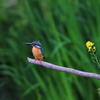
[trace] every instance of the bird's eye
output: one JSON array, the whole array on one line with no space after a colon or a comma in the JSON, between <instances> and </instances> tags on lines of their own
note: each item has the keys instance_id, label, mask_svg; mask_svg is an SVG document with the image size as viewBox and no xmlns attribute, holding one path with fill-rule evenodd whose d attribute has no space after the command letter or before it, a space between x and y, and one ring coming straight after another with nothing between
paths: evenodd
<instances>
[{"instance_id":1,"label":"bird's eye","mask_svg":"<svg viewBox=\"0 0 100 100\"><path fill-rule=\"evenodd\" d=\"M35 44L31 44L34 46L35 46Z\"/></svg>"}]
</instances>

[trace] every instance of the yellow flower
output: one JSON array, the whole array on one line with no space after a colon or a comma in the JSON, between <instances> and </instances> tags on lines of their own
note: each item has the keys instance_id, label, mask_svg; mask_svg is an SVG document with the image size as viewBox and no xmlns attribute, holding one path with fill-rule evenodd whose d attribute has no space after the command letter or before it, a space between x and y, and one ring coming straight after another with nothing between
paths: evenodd
<instances>
[{"instance_id":1,"label":"yellow flower","mask_svg":"<svg viewBox=\"0 0 100 100\"><path fill-rule=\"evenodd\" d=\"M94 45L93 49L96 50L96 47Z\"/></svg>"},{"instance_id":2,"label":"yellow flower","mask_svg":"<svg viewBox=\"0 0 100 100\"><path fill-rule=\"evenodd\" d=\"M86 47L89 48L87 47L91 47L95 44L89 41L87 42L86 43Z\"/></svg>"},{"instance_id":3,"label":"yellow flower","mask_svg":"<svg viewBox=\"0 0 100 100\"><path fill-rule=\"evenodd\" d=\"M96 48L93 42L89 41L86 42L86 46L88 50L88 51L90 54L94 63L96 63L96 64L100 69L100 62L97 57ZM100 88L98 88L98 92L100 96Z\"/></svg>"},{"instance_id":4,"label":"yellow flower","mask_svg":"<svg viewBox=\"0 0 100 100\"><path fill-rule=\"evenodd\" d=\"M90 41L88 41L87 43L86 41L86 46L89 52L90 51L92 50L90 49L96 50L96 49L95 45L93 48L94 43Z\"/></svg>"},{"instance_id":5,"label":"yellow flower","mask_svg":"<svg viewBox=\"0 0 100 100\"><path fill-rule=\"evenodd\" d=\"M88 47L88 51L91 51L92 47Z\"/></svg>"}]
</instances>

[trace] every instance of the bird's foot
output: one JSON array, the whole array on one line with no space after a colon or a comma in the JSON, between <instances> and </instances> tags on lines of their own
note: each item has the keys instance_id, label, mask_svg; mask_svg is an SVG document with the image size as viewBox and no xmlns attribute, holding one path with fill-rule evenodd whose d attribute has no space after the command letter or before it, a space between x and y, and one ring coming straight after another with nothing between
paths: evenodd
<instances>
[{"instance_id":1,"label":"bird's foot","mask_svg":"<svg viewBox=\"0 0 100 100\"><path fill-rule=\"evenodd\" d=\"M34 62L35 62L39 59L35 59Z\"/></svg>"},{"instance_id":2,"label":"bird's foot","mask_svg":"<svg viewBox=\"0 0 100 100\"><path fill-rule=\"evenodd\" d=\"M35 59L34 62L38 60L39 61L40 61L41 63L42 59Z\"/></svg>"}]
</instances>

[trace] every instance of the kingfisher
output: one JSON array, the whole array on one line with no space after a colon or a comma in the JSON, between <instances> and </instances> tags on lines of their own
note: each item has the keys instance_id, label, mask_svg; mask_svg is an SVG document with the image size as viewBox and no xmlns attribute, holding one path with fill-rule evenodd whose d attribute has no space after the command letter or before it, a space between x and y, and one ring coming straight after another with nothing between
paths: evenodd
<instances>
[{"instance_id":1,"label":"kingfisher","mask_svg":"<svg viewBox=\"0 0 100 100\"><path fill-rule=\"evenodd\" d=\"M33 41L35 42L27 43L23 43L25 44L33 46L32 47L32 53L35 58L35 62L37 60L41 61L45 58L44 55L44 49L42 48L42 44L38 41Z\"/></svg>"}]
</instances>

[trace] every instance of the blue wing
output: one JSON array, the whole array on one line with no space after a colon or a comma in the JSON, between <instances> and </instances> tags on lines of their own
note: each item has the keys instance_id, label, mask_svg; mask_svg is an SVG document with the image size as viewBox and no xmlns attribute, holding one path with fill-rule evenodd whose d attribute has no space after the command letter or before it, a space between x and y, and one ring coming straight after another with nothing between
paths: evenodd
<instances>
[{"instance_id":1,"label":"blue wing","mask_svg":"<svg viewBox=\"0 0 100 100\"><path fill-rule=\"evenodd\" d=\"M42 48L40 48L41 52L44 58L44 49Z\"/></svg>"}]
</instances>

